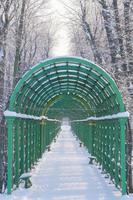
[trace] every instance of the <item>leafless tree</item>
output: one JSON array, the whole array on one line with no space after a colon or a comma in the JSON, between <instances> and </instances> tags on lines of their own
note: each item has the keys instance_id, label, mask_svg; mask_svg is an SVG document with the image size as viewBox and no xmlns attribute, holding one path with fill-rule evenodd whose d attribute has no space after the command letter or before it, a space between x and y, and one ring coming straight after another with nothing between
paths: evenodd
<instances>
[{"instance_id":1,"label":"leafless tree","mask_svg":"<svg viewBox=\"0 0 133 200\"><path fill-rule=\"evenodd\" d=\"M50 18L49 20L50 15L46 3L49 1L45 0L0 0L0 192L2 192L3 183L5 183L6 161L6 133L3 112L6 108L12 89L18 81L20 76L28 69L33 65L41 60L46 58L50 56L51 50L54 44L54 38L56 31L54 24L53 25Z\"/></svg>"},{"instance_id":2,"label":"leafless tree","mask_svg":"<svg viewBox=\"0 0 133 200\"><path fill-rule=\"evenodd\" d=\"M87 0L83 0L73 1L71 0L70 3L71 6L69 6L64 3L65 6L68 13L67 17L69 21L69 25L73 26L74 28L78 23L79 30L79 34L83 32L84 32L84 37L86 42L90 47L93 54L94 61L98 63L98 64L102 64L103 62L102 54L101 53L99 49L99 47L97 43L97 38L95 36L95 31L96 31L93 27L91 23L91 21L89 21L89 12L88 10L89 6L89 2Z\"/></svg>"}]
</instances>

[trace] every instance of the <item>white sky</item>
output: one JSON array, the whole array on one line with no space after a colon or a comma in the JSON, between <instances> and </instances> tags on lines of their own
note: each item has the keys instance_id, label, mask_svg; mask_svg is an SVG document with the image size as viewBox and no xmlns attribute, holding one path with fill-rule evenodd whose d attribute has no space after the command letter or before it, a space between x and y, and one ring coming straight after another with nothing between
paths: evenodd
<instances>
[{"instance_id":1,"label":"white sky","mask_svg":"<svg viewBox=\"0 0 133 200\"><path fill-rule=\"evenodd\" d=\"M57 36L57 40L54 50L53 48L52 56L65 56L70 55L69 40L68 31L67 27L64 22L65 21L65 17L62 16L65 16L65 9L62 3L61 4L61 0L51 0L50 6L52 10L53 8L55 23L56 21L59 25L58 26Z\"/></svg>"}]
</instances>

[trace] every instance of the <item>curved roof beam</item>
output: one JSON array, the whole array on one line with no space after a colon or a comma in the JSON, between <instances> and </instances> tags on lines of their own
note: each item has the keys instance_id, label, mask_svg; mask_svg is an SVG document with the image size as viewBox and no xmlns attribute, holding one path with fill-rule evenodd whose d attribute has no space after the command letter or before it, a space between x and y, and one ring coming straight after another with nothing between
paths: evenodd
<instances>
[{"instance_id":1,"label":"curved roof beam","mask_svg":"<svg viewBox=\"0 0 133 200\"><path fill-rule=\"evenodd\" d=\"M23 76L16 86L11 96L9 106L9 110L14 111L16 109L21 111L28 109L25 107L30 106L30 104L34 103L33 109L34 109L33 113L36 113L35 109L40 110L36 107L40 105L40 108L45 105L50 99L55 97L66 92L73 93L70 95L76 94L81 95L83 98L88 99L90 105L92 103L92 107L97 107L97 114L100 115L102 106L107 113L123 112L125 110L121 95L114 81L109 74L102 69L98 66L91 62L85 59L73 57L63 57L61 58L55 58L44 61L37 65L33 67L26 73ZM36 97L41 95L40 99ZM95 102L90 102L94 99ZM101 110L99 112L98 106ZM24 104L29 103L29 105Z\"/></svg>"}]
</instances>

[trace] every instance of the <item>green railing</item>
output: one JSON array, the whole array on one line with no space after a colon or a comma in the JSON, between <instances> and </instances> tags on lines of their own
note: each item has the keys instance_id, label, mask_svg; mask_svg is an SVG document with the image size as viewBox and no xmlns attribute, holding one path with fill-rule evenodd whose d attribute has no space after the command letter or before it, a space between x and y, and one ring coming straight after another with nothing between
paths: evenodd
<instances>
[{"instance_id":1,"label":"green railing","mask_svg":"<svg viewBox=\"0 0 133 200\"><path fill-rule=\"evenodd\" d=\"M11 119L7 119L7 123L11 124L12 122L12 126L10 131L12 132L12 149L8 149L8 163L11 159L12 166L8 165L8 180L11 179L10 185L9 189L20 186L19 185L19 178L23 173L28 172L31 170L34 165L38 162L39 158L41 158L43 153L44 153L47 148L48 144L49 146L53 140L58 132L60 127L59 123L55 122L45 121L43 120L41 121L29 119L13 118L9 118ZM11 139L9 135L8 139Z\"/></svg>"},{"instance_id":2,"label":"green railing","mask_svg":"<svg viewBox=\"0 0 133 200\"><path fill-rule=\"evenodd\" d=\"M109 120L85 122L76 122L72 123L73 130L74 132L87 148L89 153L93 156L96 157L96 161L101 167L103 172L107 173L112 181L116 186L116 187L121 188L126 191L126 182L127 182L125 174L126 174L125 158L126 156L124 152L125 152L125 140L124 136L125 128L126 124L124 119L111 119Z\"/></svg>"}]
</instances>

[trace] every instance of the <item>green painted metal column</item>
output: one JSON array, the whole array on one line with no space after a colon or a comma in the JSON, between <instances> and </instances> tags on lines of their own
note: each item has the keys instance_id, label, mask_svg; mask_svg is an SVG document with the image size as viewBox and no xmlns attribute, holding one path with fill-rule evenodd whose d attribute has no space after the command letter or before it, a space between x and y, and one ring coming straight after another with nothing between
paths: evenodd
<instances>
[{"instance_id":1,"label":"green painted metal column","mask_svg":"<svg viewBox=\"0 0 133 200\"><path fill-rule=\"evenodd\" d=\"M120 133L118 125L117 126L115 121L115 129L116 130L115 137L115 147L116 145L115 154L115 184L117 188L119 184L119 164L118 166L119 162L119 131Z\"/></svg>"},{"instance_id":2,"label":"green painted metal column","mask_svg":"<svg viewBox=\"0 0 133 200\"><path fill-rule=\"evenodd\" d=\"M20 174L23 174L24 172L24 139L25 125L25 121L21 121L20 128Z\"/></svg>"},{"instance_id":3,"label":"green painted metal column","mask_svg":"<svg viewBox=\"0 0 133 200\"><path fill-rule=\"evenodd\" d=\"M120 128L121 136L120 134L121 140L121 183L122 193L123 195L126 194L126 161L125 146L125 129L126 119L121 119L119 120L120 124Z\"/></svg>"},{"instance_id":4,"label":"green painted metal column","mask_svg":"<svg viewBox=\"0 0 133 200\"><path fill-rule=\"evenodd\" d=\"M18 188L19 176L19 123L20 123L18 119L16 119L15 122L15 139L14 137L15 141L14 149L15 157L14 155L15 159L15 171L14 169L15 173L15 183Z\"/></svg>"},{"instance_id":5,"label":"green painted metal column","mask_svg":"<svg viewBox=\"0 0 133 200\"><path fill-rule=\"evenodd\" d=\"M12 186L12 177L13 179L12 175L13 171L12 173L13 156L13 127L14 119L16 118L12 117L6 117L7 129L8 142L7 151L7 160L8 164L7 171L7 193L10 194L11 194Z\"/></svg>"},{"instance_id":6,"label":"green painted metal column","mask_svg":"<svg viewBox=\"0 0 133 200\"><path fill-rule=\"evenodd\" d=\"M27 120L26 125L26 145L25 154L26 152L25 159L25 171L28 172L29 166L29 124Z\"/></svg>"}]
</instances>

